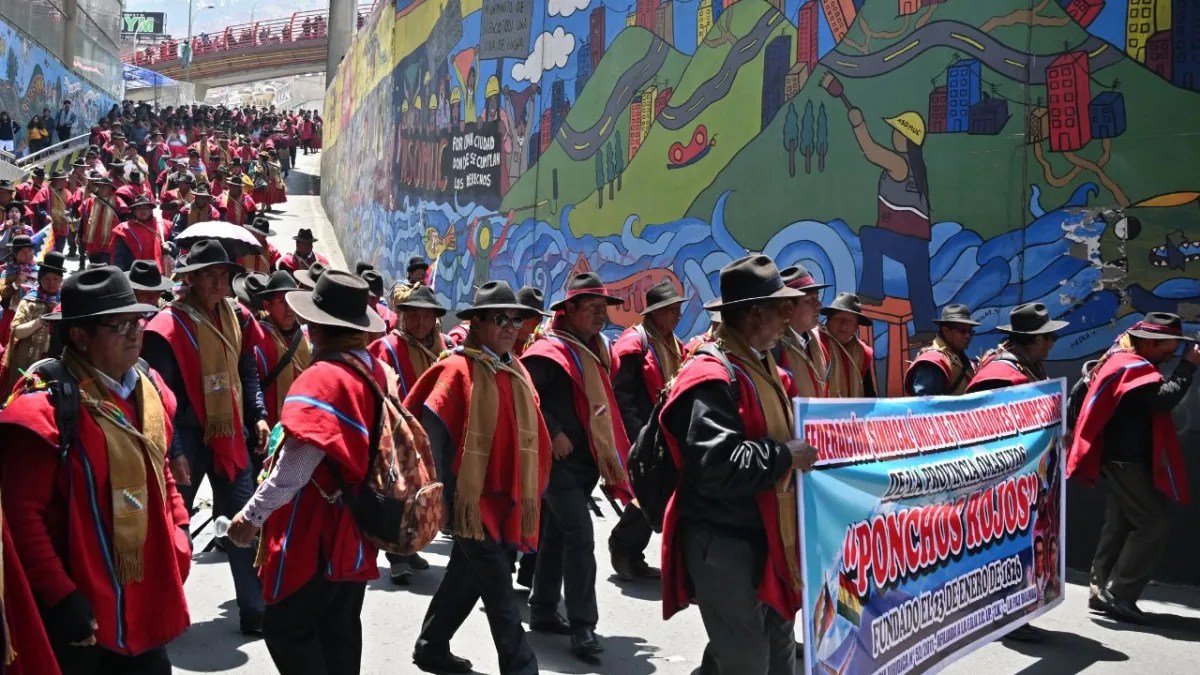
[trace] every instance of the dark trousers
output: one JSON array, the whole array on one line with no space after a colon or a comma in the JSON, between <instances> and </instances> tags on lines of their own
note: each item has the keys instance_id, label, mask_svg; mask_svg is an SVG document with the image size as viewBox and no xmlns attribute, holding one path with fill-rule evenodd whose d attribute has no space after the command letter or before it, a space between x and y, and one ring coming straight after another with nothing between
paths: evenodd
<instances>
[{"instance_id":1,"label":"dark trousers","mask_svg":"<svg viewBox=\"0 0 1200 675\"><path fill-rule=\"evenodd\" d=\"M773 609L759 601L753 581L757 557L750 542L740 538L717 533L700 525L689 523L684 526L682 535L686 568L695 588L696 600L709 641L706 647L700 671L704 675L732 674L747 675L795 675L795 657L794 621L786 621Z\"/></svg>"},{"instance_id":2,"label":"dark trousers","mask_svg":"<svg viewBox=\"0 0 1200 675\"><path fill-rule=\"evenodd\" d=\"M636 560L645 560L644 552L650 541L652 533L652 529L643 511L635 505L631 503L624 509L618 522L610 534L609 543L610 552L614 554L625 555Z\"/></svg>"},{"instance_id":3,"label":"dark trousers","mask_svg":"<svg viewBox=\"0 0 1200 675\"><path fill-rule=\"evenodd\" d=\"M529 599L532 618L547 616L556 612L565 592L567 618L573 628L595 628L598 620L598 611L595 588L597 569L594 553L594 533L589 504L589 497L593 487L556 486L552 483L543 496L543 516L533 586Z\"/></svg>"},{"instance_id":4,"label":"dark trousers","mask_svg":"<svg viewBox=\"0 0 1200 675\"><path fill-rule=\"evenodd\" d=\"M57 140L60 143L70 139L71 137L71 127L64 126L56 128Z\"/></svg>"},{"instance_id":5,"label":"dark trousers","mask_svg":"<svg viewBox=\"0 0 1200 675\"><path fill-rule=\"evenodd\" d=\"M184 442L185 454L190 464L191 486L179 486L179 491L190 513L200 482L207 476L213 491L213 513L217 516L225 516L231 519L247 504L255 489L252 470L249 465L230 480L214 468L212 450L200 441L196 443L194 438ZM240 616L245 617L260 614L265 610L261 584L254 566L256 551L252 548L227 546L226 551L235 587ZM199 430L182 431L194 437L200 434Z\"/></svg>"},{"instance_id":6,"label":"dark trousers","mask_svg":"<svg viewBox=\"0 0 1200 675\"><path fill-rule=\"evenodd\" d=\"M82 647L56 643L53 647L62 675L171 675L172 666L165 647L156 648L135 656L129 656L110 651L99 646Z\"/></svg>"},{"instance_id":7,"label":"dark trousers","mask_svg":"<svg viewBox=\"0 0 1200 675\"><path fill-rule=\"evenodd\" d=\"M279 675L359 675L361 664L362 640L361 614L366 588L366 582L334 582L317 573L307 584L280 601L267 607L263 623L264 639Z\"/></svg>"},{"instance_id":8,"label":"dark trousers","mask_svg":"<svg viewBox=\"0 0 1200 675\"><path fill-rule=\"evenodd\" d=\"M1106 462L1101 470L1109 489L1105 521L1091 568L1091 584L1094 589L1108 589L1116 598L1134 601L1140 596L1165 550L1171 533L1170 515L1167 505L1167 498L1155 487L1150 468L1145 464L1125 462Z\"/></svg>"},{"instance_id":9,"label":"dark trousers","mask_svg":"<svg viewBox=\"0 0 1200 675\"><path fill-rule=\"evenodd\" d=\"M526 639L517 598L513 588L509 566L511 547L502 546L490 539L479 541L455 537L446 571L430 602L417 643L417 650L444 653L449 650L449 642L468 616L478 600L482 600L498 655L500 672L504 674L533 674L538 672L537 660Z\"/></svg>"},{"instance_id":10,"label":"dark trousers","mask_svg":"<svg viewBox=\"0 0 1200 675\"><path fill-rule=\"evenodd\" d=\"M931 330L935 327L932 322L935 317L935 305L930 281L929 244L928 240L876 227L867 226L860 229L860 239L862 250L862 280L859 286L860 295L880 300L884 297L883 256L890 258L905 267L909 299L913 314L914 325L918 331Z\"/></svg>"}]
</instances>

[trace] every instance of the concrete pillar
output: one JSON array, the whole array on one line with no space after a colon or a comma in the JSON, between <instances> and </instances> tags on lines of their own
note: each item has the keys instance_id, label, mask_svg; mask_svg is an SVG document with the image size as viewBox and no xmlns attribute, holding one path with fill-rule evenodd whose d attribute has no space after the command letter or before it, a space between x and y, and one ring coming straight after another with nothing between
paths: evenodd
<instances>
[{"instance_id":1,"label":"concrete pillar","mask_svg":"<svg viewBox=\"0 0 1200 675\"><path fill-rule=\"evenodd\" d=\"M77 31L78 11L78 0L63 0L62 11L64 15L64 31L61 55L63 61L69 69L73 69L75 65L75 40Z\"/></svg>"},{"instance_id":2,"label":"concrete pillar","mask_svg":"<svg viewBox=\"0 0 1200 675\"><path fill-rule=\"evenodd\" d=\"M351 40L356 27L356 0L329 0L328 37L327 65L326 70L326 85L331 82L343 57L348 53Z\"/></svg>"}]
</instances>

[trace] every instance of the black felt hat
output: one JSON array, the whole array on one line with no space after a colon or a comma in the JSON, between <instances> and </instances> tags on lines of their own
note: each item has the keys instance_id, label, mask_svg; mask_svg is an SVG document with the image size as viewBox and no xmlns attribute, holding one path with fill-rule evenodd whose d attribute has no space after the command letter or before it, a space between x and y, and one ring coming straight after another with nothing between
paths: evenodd
<instances>
[{"instance_id":1,"label":"black felt hat","mask_svg":"<svg viewBox=\"0 0 1200 675\"><path fill-rule=\"evenodd\" d=\"M44 273L55 273L65 275L66 271L65 267L66 259L63 253L55 251L49 251L44 256L38 267L39 278Z\"/></svg>"},{"instance_id":2,"label":"black felt hat","mask_svg":"<svg viewBox=\"0 0 1200 675\"><path fill-rule=\"evenodd\" d=\"M313 243L319 240L313 235L312 229L301 228L293 238L296 241L301 241Z\"/></svg>"},{"instance_id":3,"label":"black felt hat","mask_svg":"<svg viewBox=\"0 0 1200 675\"><path fill-rule=\"evenodd\" d=\"M228 253L218 240L212 239L204 239L194 243L188 252L186 264L179 266L174 270L176 274L185 274L216 266L224 266L230 268L231 273L244 271L243 267L239 264L230 260Z\"/></svg>"},{"instance_id":4,"label":"black felt hat","mask_svg":"<svg viewBox=\"0 0 1200 675\"><path fill-rule=\"evenodd\" d=\"M804 291L815 291L824 289L831 286L828 284L822 284L816 283L814 278L804 265L797 264L781 270L780 275L786 285L797 290Z\"/></svg>"},{"instance_id":5,"label":"black felt hat","mask_svg":"<svg viewBox=\"0 0 1200 675\"><path fill-rule=\"evenodd\" d=\"M357 274L367 282L372 295L379 297L383 297L384 289L383 277L379 272L373 269L367 269Z\"/></svg>"},{"instance_id":6,"label":"black felt hat","mask_svg":"<svg viewBox=\"0 0 1200 675\"><path fill-rule=\"evenodd\" d=\"M705 310L722 310L727 308L744 306L772 300L800 297L801 292L785 285L775 263L769 256L758 254L744 257L732 262L721 269L719 279L721 297L704 304Z\"/></svg>"},{"instance_id":7,"label":"black felt hat","mask_svg":"<svg viewBox=\"0 0 1200 675\"><path fill-rule=\"evenodd\" d=\"M489 281L476 289L471 307L457 312L456 317L466 320L490 310L497 310L512 311L525 318L538 315L540 311L520 302L517 295L506 281Z\"/></svg>"},{"instance_id":8,"label":"black felt hat","mask_svg":"<svg viewBox=\"0 0 1200 675\"><path fill-rule=\"evenodd\" d=\"M232 281L231 286L234 294L237 299L248 307L254 308L258 301L257 295L266 286L267 276L259 272L238 274Z\"/></svg>"},{"instance_id":9,"label":"black felt hat","mask_svg":"<svg viewBox=\"0 0 1200 675\"><path fill-rule=\"evenodd\" d=\"M545 311L545 301L543 292L539 289L531 286L525 286L518 290L516 294L518 302L531 308L546 316L552 316L552 313Z\"/></svg>"},{"instance_id":10,"label":"black felt hat","mask_svg":"<svg viewBox=\"0 0 1200 675\"><path fill-rule=\"evenodd\" d=\"M396 309L401 310L405 308L416 309L426 309L434 311L439 317L443 316L447 313L447 309L439 303L432 288L425 286L419 286L411 291L403 301L397 304Z\"/></svg>"},{"instance_id":11,"label":"black felt hat","mask_svg":"<svg viewBox=\"0 0 1200 675\"><path fill-rule=\"evenodd\" d=\"M245 227L255 235L267 237L273 236L277 233L270 228L270 220L260 216L255 218L248 224Z\"/></svg>"},{"instance_id":12,"label":"black felt hat","mask_svg":"<svg viewBox=\"0 0 1200 675\"><path fill-rule=\"evenodd\" d=\"M360 261L355 264L355 275L362 276L364 272L375 269L374 265L368 262Z\"/></svg>"},{"instance_id":13,"label":"black felt hat","mask_svg":"<svg viewBox=\"0 0 1200 675\"><path fill-rule=\"evenodd\" d=\"M1184 336L1181 318L1175 314L1163 312L1150 312L1145 314L1142 320L1132 326L1127 332L1132 336L1144 339L1159 340L1183 340L1195 343L1195 338Z\"/></svg>"},{"instance_id":14,"label":"black felt hat","mask_svg":"<svg viewBox=\"0 0 1200 675\"><path fill-rule=\"evenodd\" d=\"M409 259L406 272L411 274L414 271L420 269L427 269L431 266L422 256L416 256Z\"/></svg>"},{"instance_id":15,"label":"black felt hat","mask_svg":"<svg viewBox=\"0 0 1200 675\"><path fill-rule=\"evenodd\" d=\"M267 277L265 283L260 289L256 290L255 294L260 297L266 295L302 290L297 285L295 281L290 274L284 270L277 270Z\"/></svg>"},{"instance_id":16,"label":"black felt hat","mask_svg":"<svg viewBox=\"0 0 1200 675\"><path fill-rule=\"evenodd\" d=\"M306 270L299 270L295 272L295 281L305 290L314 290L319 277L329 270L322 262L314 262Z\"/></svg>"},{"instance_id":17,"label":"black felt hat","mask_svg":"<svg viewBox=\"0 0 1200 675\"><path fill-rule=\"evenodd\" d=\"M164 278L156 262L152 260L135 260L132 264L130 270L126 273L132 288L136 291L166 291L173 289L173 282L168 278Z\"/></svg>"},{"instance_id":18,"label":"black felt hat","mask_svg":"<svg viewBox=\"0 0 1200 675\"><path fill-rule=\"evenodd\" d=\"M557 311L562 309L568 301L583 297L601 297L606 299L608 305L623 305L623 300L611 295L598 275L593 272L584 272L576 275L568 282L565 297L551 305L550 310Z\"/></svg>"},{"instance_id":19,"label":"black felt hat","mask_svg":"<svg viewBox=\"0 0 1200 675\"><path fill-rule=\"evenodd\" d=\"M645 297L646 306L641 315L646 315L657 310L687 302L688 298L681 295L672 282L668 279L664 279L647 290Z\"/></svg>"},{"instance_id":20,"label":"black felt hat","mask_svg":"<svg viewBox=\"0 0 1200 675\"><path fill-rule=\"evenodd\" d=\"M1014 308L1010 313L1010 323L1005 325L997 326L997 330L1007 333L1014 334L1035 335L1050 334L1068 326L1069 322L1051 319L1046 305L1042 303L1025 303Z\"/></svg>"},{"instance_id":21,"label":"black felt hat","mask_svg":"<svg viewBox=\"0 0 1200 675\"><path fill-rule=\"evenodd\" d=\"M156 306L137 302L136 296L127 276L116 266L106 265L85 270L66 278L61 291L61 311L46 314L41 317L43 321L70 321L114 314L131 313L151 314L159 310Z\"/></svg>"},{"instance_id":22,"label":"black felt hat","mask_svg":"<svg viewBox=\"0 0 1200 675\"><path fill-rule=\"evenodd\" d=\"M941 325L948 324L961 324L973 326L977 326L981 323L972 319L970 310L966 305L960 304L952 304L944 307L941 313L941 318L933 320L933 323Z\"/></svg>"},{"instance_id":23,"label":"black felt hat","mask_svg":"<svg viewBox=\"0 0 1200 675\"><path fill-rule=\"evenodd\" d=\"M856 294L845 292L838 294L834 300L829 306L823 307L820 311L821 314L828 317L838 312L842 312L855 315L859 325L866 326L871 325L871 320L862 313L862 304L860 298Z\"/></svg>"},{"instance_id":24,"label":"black felt hat","mask_svg":"<svg viewBox=\"0 0 1200 675\"><path fill-rule=\"evenodd\" d=\"M369 305L369 288L364 280L348 272L337 270L330 270L321 275L312 291L288 293L285 298L288 304L299 317L307 323L325 326L349 328L369 333L383 333L387 325Z\"/></svg>"}]
</instances>

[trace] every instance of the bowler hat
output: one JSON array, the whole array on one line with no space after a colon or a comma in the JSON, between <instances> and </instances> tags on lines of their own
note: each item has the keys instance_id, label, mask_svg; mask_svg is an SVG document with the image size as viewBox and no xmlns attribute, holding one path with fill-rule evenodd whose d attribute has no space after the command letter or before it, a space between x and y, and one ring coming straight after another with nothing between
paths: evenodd
<instances>
[{"instance_id":1,"label":"bowler hat","mask_svg":"<svg viewBox=\"0 0 1200 675\"><path fill-rule=\"evenodd\" d=\"M1005 325L997 326L997 330L1012 334L1039 335L1052 333L1068 326L1069 322L1050 319L1048 309L1044 303L1025 303L1014 308L1010 313L1010 323Z\"/></svg>"},{"instance_id":2,"label":"bowler hat","mask_svg":"<svg viewBox=\"0 0 1200 675\"><path fill-rule=\"evenodd\" d=\"M565 297L549 306L551 310L556 311L562 309L569 300L585 297L601 297L606 299L608 305L618 305L623 304L623 300L611 295L598 275L593 272L584 272L576 275L568 281Z\"/></svg>"},{"instance_id":3,"label":"bowler hat","mask_svg":"<svg viewBox=\"0 0 1200 675\"><path fill-rule=\"evenodd\" d=\"M418 286L401 302L397 304L396 309L401 310L405 308L414 309L426 309L434 311L439 317L446 315L447 309L439 303L433 290L427 286Z\"/></svg>"},{"instance_id":4,"label":"bowler hat","mask_svg":"<svg viewBox=\"0 0 1200 675\"><path fill-rule=\"evenodd\" d=\"M258 301L257 295L265 286L267 282L267 276L260 273L254 272L238 274L232 281L231 286L234 294L237 299L248 307L254 308Z\"/></svg>"},{"instance_id":5,"label":"bowler hat","mask_svg":"<svg viewBox=\"0 0 1200 675\"><path fill-rule=\"evenodd\" d=\"M128 313L151 314L159 309L153 305L139 303L127 277L118 267L108 265L89 268L66 279L61 290L61 311L48 313L41 317L43 321L70 321L107 315Z\"/></svg>"},{"instance_id":6,"label":"bowler hat","mask_svg":"<svg viewBox=\"0 0 1200 675\"><path fill-rule=\"evenodd\" d=\"M552 316L552 313L545 311L545 304L544 295L540 289L530 286L525 286L518 290L516 294L518 302L537 311L541 314L547 316Z\"/></svg>"},{"instance_id":7,"label":"bowler hat","mask_svg":"<svg viewBox=\"0 0 1200 675\"><path fill-rule=\"evenodd\" d=\"M270 227L270 221L267 219L260 216L253 219L250 223L245 226L252 233L259 236L273 236L276 234Z\"/></svg>"},{"instance_id":8,"label":"bowler hat","mask_svg":"<svg viewBox=\"0 0 1200 675\"><path fill-rule=\"evenodd\" d=\"M375 269L374 265L368 262L362 261L358 261L355 266L355 275L362 276L365 271L371 270Z\"/></svg>"},{"instance_id":9,"label":"bowler hat","mask_svg":"<svg viewBox=\"0 0 1200 675\"><path fill-rule=\"evenodd\" d=\"M861 302L860 298L855 294L847 292L843 292L838 294L832 303L829 306L821 308L820 313L827 317L831 316L838 311L855 315L859 325L864 326L871 326L871 320L862 313Z\"/></svg>"},{"instance_id":10,"label":"bowler hat","mask_svg":"<svg viewBox=\"0 0 1200 675\"><path fill-rule=\"evenodd\" d=\"M66 259L63 253L51 250L47 252L44 256L38 267L39 277L45 273L56 273L62 275L66 275L65 263Z\"/></svg>"},{"instance_id":11,"label":"bowler hat","mask_svg":"<svg viewBox=\"0 0 1200 675\"><path fill-rule=\"evenodd\" d=\"M12 237L9 242L10 254L15 254L17 250L24 248L33 248L34 246L32 239L29 235L19 234Z\"/></svg>"},{"instance_id":12,"label":"bowler hat","mask_svg":"<svg viewBox=\"0 0 1200 675\"><path fill-rule=\"evenodd\" d=\"M292 237L296 241L303 241L312 243L318 241L318 239L314 237L312 230L305 228L301 228L296 236Z\"/></svg>"},{"instance_id":13,"label":"bowler hat","mask_svg":"<svg viewBox=\"0 0 1200 675\"><path fill-rule=\"evenodd\" d=\"M132 264L130 270L126 273L132 288L136 291L166 291L174 288L171 280L163 277L157 264L152 260L135 260Z\"/></svg>"},{"instance_id":14,"label":"bowler hat","mask_svg":"<svg viewBox=\"0 0 1200 675\"><path fill-rule=\"evenodd\" d=\"M711 311L744 306L771 300L799 297L803 293L785 285L774 262L769 256L758 254L743 257L728 264L720 270L719 281L721 296L705 304L704 308Z\"/></svg>"},{"instance_id":15,"label":"bowler hat","mask_svg":"<svg viewBox=\"0 0 1200 675\"><path fill-rule=\"evenodd\" d=\"M478 287L475 291L472 307L457 312L456 317L466 320L490 310L499 310L512 311L524 318L535 316L541 312L520 302L517 295L506 281L489 281Z\"/></svg>"},{"instance_id":16,"label":"bowler hat","mask_svg":"<svg viewBox=\"0 0 1200 675\"><path fill-rule=\"evenodd\" d=\"M654 311L687 302L688 299L680 294L673 283L668 279L664 279L657 284L648 289L645 295L646 306L641 315L647 315Z\"/></svg>"},{"instance_id":17,"label":"bowler hat","mask_svg":"<svg viewBox=\"0 0 1200 675\"><path fill-rule=\"evenodd\" d=\"M787 286L802 291L815 291L824 289L831 286L828 284L822 284L816 283L814 278L804 265L798 263L780 271L781 278Z\"/></svg>"},{"instance_id":18,"label":"bowler hat","mask_svg":"<svg viewBox=\"0 0 1200 675\"><path fill-rule=\"evenodd\" d=\"M305 270L298 270L295 274L295 279L300 286L306 290L313 290L320 277L328 270L324 264L319 262L314 262Z\"/></svg>"},{"instance_id":19,"label":"bowler hat","mask_svg":"<svg viewBox=\"0 0 1200 675\"><path fill-rule=\"evenodd\" d=\"M418 269L427 269L431 266L423 257L419 256L411 257L406 268L407 273L411 273Z\"/></svg>"},{"instance_id":20,"label":"bowler hat","mask_svg":"<svg viewBox=\"0 0 1200 675\"><path fill-rule=\"evenodd\" d=\"M933 320L933 323L941 325L948 324L961 324L973 326L979 326L980 322L972 320L970 310L966 305L960 304L950 304L943 308L941 314L941 318Z\"/></svg>"},{"instance_id":21,"label":"bowler hat","mask_svg":"<svg viewBox=\"0 0 1200 675\"><path fill-rule=\"evenodd\" d=\"M211 267L218 266L224 266L230 268L231 272L239 272L245 270L242 266L230 260L227 252L218 240L212 239L204 239L193 244L188 253L186 263L175 269L175 274L187 274Z\"/></svg>"},{"instance_id":22,"label":"bowler hat","mask_svg":"<svg viewBox=\"0 0 1200 675\"><path fill-rule=\"evenodd\" d=\"M366 281L345 271L330 270L321 275L312 291L288 293L285 297L288 304L301 319L310 324L325 326L349 328L369 333L383 333L387 325L369 305L369 289Z\"/></svg>"},{"instance_id":23,"label":"bowler hat","mask_svg":"<svg viewBox=\"0 0 1200 675\"><path fill-rule=\"evenodd\" d=\"M1195 343L1195 338L1183 336L1181 317L1174 314L1163 312L1149 312L1138 322L1127 331L1129 335L1143 339L1162 340L1183 340Z\"/></svg>"}]
</instances>

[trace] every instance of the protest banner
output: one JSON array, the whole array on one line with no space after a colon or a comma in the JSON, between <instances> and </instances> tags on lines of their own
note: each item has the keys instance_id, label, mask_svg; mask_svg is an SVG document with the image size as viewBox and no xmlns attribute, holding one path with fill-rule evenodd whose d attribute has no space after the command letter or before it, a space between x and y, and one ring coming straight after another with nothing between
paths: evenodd
<instances>
[{"instance_id":1,"label":"protest banner","mask_svg":"<svg viewBox=\"0 0 1200 675\"><path fill-rule=\"evenodd\" d=\"M958 658L1028 622L1062 602L1065 564L1062 556L1065 506L1061 443L1066 382L1060 379L964 396L880 399L796 399L797 434L819 450L816 468L800 475L798 500L804 586L803 623L806 673L888 674L936 672Z\"/></svg>"}]
</instances>

